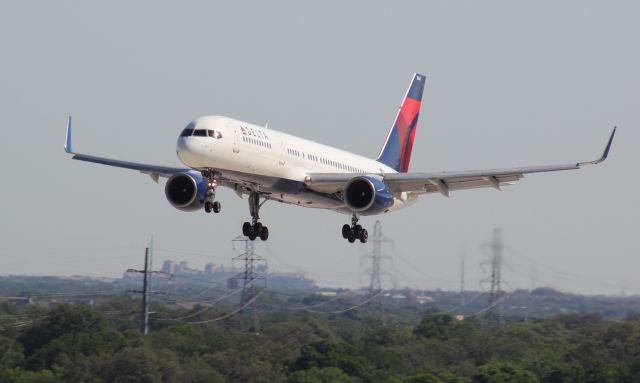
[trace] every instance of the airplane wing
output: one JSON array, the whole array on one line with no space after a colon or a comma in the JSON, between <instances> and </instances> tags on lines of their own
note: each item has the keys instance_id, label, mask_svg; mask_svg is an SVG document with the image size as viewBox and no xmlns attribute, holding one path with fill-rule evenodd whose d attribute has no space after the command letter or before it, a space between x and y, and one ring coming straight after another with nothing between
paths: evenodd
<instances>
[{"instance_id":1,"label":"airplane wing","mask_svg":"<svg viewBox=\"0 0 640 383\"><path fill-rule=\"evenodd\" d=\"M94 156L75 153L72 149L71 140L71 117L69 117L67 127L65 144L64 146L65 152L73 155L72 159L123 168L139 171L150 176L155 182L158 182L159 177L167 178L176 173L180 173L192 170L188 168L178 168L152 165L118 160Z\"/></svg>"},{"instance_id":2,"label":"airplane wing","mask_svg":"<svg viewBox=\"0 0 640 383\"><path fill-rule=\"evenodd\" d=\"M594 161L545 166L538 166L498 169L424 173L393 173L389 174L377 173L364 174L360 173L321 173L309 174L304 181L310 189L324 193L333 193L342 191L347 182L358 176L368 175L382 180L393 193L406 192L416 194L421 194L438 192L443 195L448 197L450 191L489 187L499 189L503 185L510 184L521 179L525 174L579 169L583 166L598 164L607 158L615 134L616 128L614 128L611 134L605 149L601 157Z\"/></svg>"}]
</instances>

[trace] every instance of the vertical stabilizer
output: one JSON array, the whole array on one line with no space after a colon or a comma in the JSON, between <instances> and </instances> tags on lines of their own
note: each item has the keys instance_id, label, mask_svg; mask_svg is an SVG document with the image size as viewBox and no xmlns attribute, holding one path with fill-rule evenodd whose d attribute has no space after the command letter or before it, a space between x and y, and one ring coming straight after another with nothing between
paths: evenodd
<instances>
[{"instance_id":1,"label":"vertical stabilizer","mask_svg":"<svg viewBox=\"0 0 640 383\"><path fill-rule=\"evenodd\" d=\"M409 165L421 103L425 82L425 76L419 74L415 74L389 133L382 149L376 160L394 169L399 172L407 172Z\"/></svg>"}]
</instances>

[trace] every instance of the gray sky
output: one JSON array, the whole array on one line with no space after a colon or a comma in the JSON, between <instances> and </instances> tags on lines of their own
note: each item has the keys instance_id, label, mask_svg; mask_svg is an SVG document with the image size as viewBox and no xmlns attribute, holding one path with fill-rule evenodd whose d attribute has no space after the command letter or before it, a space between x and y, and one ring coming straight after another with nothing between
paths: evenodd
<instances>
[{"instance_id":1,"label":"gray sky","mask_svg":"<svg viewBox=\"0 0 640 383\"><path fill-rule=\"evenodd\" d=\"M503 273L512 286L549 285L565 291L609 294L640 293L640 220L638 162L640 93L639 4L633 1L463 1L397 2L339 1L239 2L21 1L0 3L0 99L2 186L0 209L0 274L119 276L127 267L141 267L143 250L151 234L156 235L157 263L167 258L183 259L198 267L209 261L226 264L232 255L231 242L249 216L246 202L227 189L217 193L224 210L218 215L179 212L166 203L163 188L139 173L73 161L62 150L67 115L74 115L74 149L79 152L164 165L181 165L175 155L176 135L191 120L201 115L220 114L269 127L372 157L377 154L414 71L428 75L410 171L458 170L560 163L596 159L600 154L613 125L620 127L609 161L602 165L577 171L532 175L500 192L484 190L453 193L450 200L434 194L422 199L412 208L381 217L385 234L395 240L393 268L400 286L457 289L460 253L467 252L467 288L476 290L483 274L478 264L489 255L480 246L490 240L493 227L503 227L509 265ZM346 243L339 230L349 217L330 212L299 208L268 202L260 214L272 233L268 242L255 247L279 271L305 270L322 285L359 287L360 258L370 247ZM372 229L375 218L363 218L364 225Z\"/></svg>"}]
</instances>

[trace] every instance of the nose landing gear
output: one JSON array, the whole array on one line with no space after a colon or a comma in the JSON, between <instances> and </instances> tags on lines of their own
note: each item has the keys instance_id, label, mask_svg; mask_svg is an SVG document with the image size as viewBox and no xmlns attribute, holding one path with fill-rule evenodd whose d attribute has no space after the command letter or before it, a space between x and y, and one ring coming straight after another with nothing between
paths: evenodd
<instances>
[{"instance_id":1,"label":"nose landing gear","mask_svg":"<svg viewBox=\"0 0 640 383\"><path fill-rule=\"evenodd\" d=\"M346 239L351 243L355 242L356 239L359 239L361 243L366 243L368 240L368 231L361 226L357 223L359 219L355 213L354 213L352 217L352 225L350 226L347 224L343 225L342 230L342 236Z\"/></svg>"},{"instance_id":2,"label":"nose landing gear","mask_svg":"<svg viewBox=\"0 0 640 383\"><path fill-rule=\"evenodd\" d=\"M259 210L262 205L266 200L260 203L260 194L256 192L251 192L248 199L249 201L249 207L250 213L252 217L252 222L245 222L242 227L242 234L248 237L248 239L252 241L259 237L262 241L266 241L269 236L269 232L268 228L258 221L259 219Z\"/></svg>"},{"instance_id":3,"label":"nose landing gear","mask_svg":"<svg viewBox=\"0 0 640 383\"><path fill-rule=\"evenodd\" d=\"M207 170L202 172L203 177L207 178L207 189L204 200L204 209L206 213L212 213L210 212L219 213L221 210L221 204L219 201L215 201L215 189L217 185L218 181L215 172L211 170Z\"/></svg>"},{"instance_id":4,"label":"nose landing gear","mask_svg":"<svg viewBox=\"0 0 640 383\"><path fill-rule=\"evenodd\" d=\"M210 213L213 211L215 213L219 213L221 210L221 206L220 202L216 201L213 202L209 201L205 201L205 205L204 206L205 212Z\"/></svg>"}]
</instances>

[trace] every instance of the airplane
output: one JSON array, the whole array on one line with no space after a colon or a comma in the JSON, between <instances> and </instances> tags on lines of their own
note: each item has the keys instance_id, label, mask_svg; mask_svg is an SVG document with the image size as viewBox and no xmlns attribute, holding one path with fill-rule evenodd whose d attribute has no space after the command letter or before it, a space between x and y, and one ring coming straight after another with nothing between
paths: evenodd
<instances>
[{"instance_id":1,"label":"airplane","mask_svg":"<svg viewBox=\"0 0 640 383\"><path fill-rule=\"evenodd\" d=\"M187 167L181 168L160 166L124 161L76 153L72 150L71 129L71 117L68 118L64 149L73 159L139 171L148 175L157 183L160 177L167 178L164 195L172 206L183 211L200 211L219 213L222 205L215 198L217 187L232 188L240 198L247 195L251 220L242 224L242 233L250 240L260 239L266 241L269 236L269 228L260 222L259 210L266 201L275 201L310 208L326 209L352 216L351 223L342 226L342 236L350 242L367 242L369 232L358 223L361 216L384 214L414 205L420 195L435 193L448 197L451 191L480 188L493 188L498 190L519 180L526 174L578 169L585 165L598 164L607 158L616 130L612 131L602 156L598 160L557 165L462 171L444 171L425 173L408 171L426 77L415 73L378 156L372 159L264 127L222 116L206 116L195 119L182 130L177 140L176 150L178 158Z\"/></svg>"}]
</instances>

